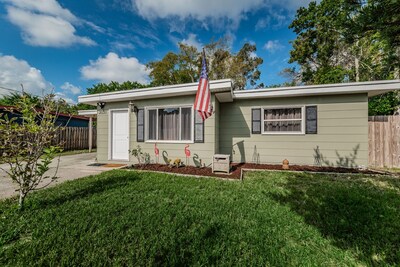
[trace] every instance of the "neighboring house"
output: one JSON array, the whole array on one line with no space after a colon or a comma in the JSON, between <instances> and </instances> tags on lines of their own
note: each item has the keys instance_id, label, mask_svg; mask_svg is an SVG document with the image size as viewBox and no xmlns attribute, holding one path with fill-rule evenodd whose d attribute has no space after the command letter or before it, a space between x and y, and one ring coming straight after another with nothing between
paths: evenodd
<instances>
[{"instance_id":1,"label":"neighboring house","mask_svg":"<svg viewBox=\"0 0 400 267\"><path fill-rule=\"evenodd\" d=\"M74 115L59 113L57 118L56 123L58 126L79 127L88 127L90 119L87 117L78 115ZM13 107L9 106L0 106L0 114L7 114L10 118L12 117L16 117L20 116L16 112L12 113L8 111Z\"/></svg>"},{"instance_id":2,"label":"neighboring house","mask_svg":"<svg viewBox=\"0 0 400 267\"><path fill-rule=\"evenodd\" d=\"M349 167L368 166L368 97L380 94L400 88L400 80L289 87L232 91L231 80L210 81L214 114L203 123L193 108L198 83L185 84L132 90L83 96L79 96L79 102L98 106L97 111L91 111L91 115L97 114L97 158L99 162L134 162L134 158L128 151L140 145L143 151L149 153L152 161L163 163L168 159L185 159L184 147L188 144L191 152L190 165L198 164L200 158L204 164L209 165L214 154L230 154L232 162L247 162L281 164L284 159L288 159L290 164L313 165L329 165ZM155 144L161 153L159 159L155 158L154 150Z\"/></svg>"}]
</instances>

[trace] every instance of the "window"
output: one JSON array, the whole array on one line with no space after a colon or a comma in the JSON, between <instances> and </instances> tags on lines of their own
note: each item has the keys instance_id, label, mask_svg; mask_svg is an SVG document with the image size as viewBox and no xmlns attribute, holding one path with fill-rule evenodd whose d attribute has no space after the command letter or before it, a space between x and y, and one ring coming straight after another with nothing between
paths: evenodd
<instances>
[{"instance_id":1,"label":"window","mask_svg":"<svg viewBox=\"0 0 400 267\"><path fill-rule=\"evenodd\" d=\"M192 141L192 126L193 124L192 119L192 107L169 107L167 108L151 108L147 109L148 124L147 133L147 140L154 141Z\"/></svg>"},{"instance_id":2,"label":"window","mask_svg":"<svg viewBox=\"0 0 400 267\"><path fill-rule=\"evenodd\" d=\"M263 134L271 134L294 133L304 133L304 107L293 107L291 108L267 108L263 109Z\"/></svg>"}]
</instances>

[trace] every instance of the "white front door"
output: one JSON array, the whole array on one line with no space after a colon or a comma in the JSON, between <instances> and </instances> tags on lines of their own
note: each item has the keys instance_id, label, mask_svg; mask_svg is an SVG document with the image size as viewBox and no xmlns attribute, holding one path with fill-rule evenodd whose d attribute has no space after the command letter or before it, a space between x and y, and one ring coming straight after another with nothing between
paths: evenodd
<instances>
[{"instance_id":1,"label":"white front door","mask_svg":"<svg viewBox=\"0 0 400 267\"><path fill-rule=\"evenodd\" d=\"M111 112L111 127L112 125L111 134L111 160L129 160L129 116L127 110L116 110Z\"/></svg>"}]
</instances>

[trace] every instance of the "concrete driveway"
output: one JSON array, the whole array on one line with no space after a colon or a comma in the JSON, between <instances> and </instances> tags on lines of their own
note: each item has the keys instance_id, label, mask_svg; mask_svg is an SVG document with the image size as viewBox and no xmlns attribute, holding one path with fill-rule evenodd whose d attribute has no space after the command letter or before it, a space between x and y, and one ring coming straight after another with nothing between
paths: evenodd
<instances>
[{"instance_id":1,"label":"concrete driveway","mask_svg":"<svg viewBox=\"0 0 400 267\"><path fill-rule=\"evenodd\" d=\"M96 153L83 153L85 154L80 154L64 156L60 156L60 163L57 175L58 179L50 185L53 186L69 180L73 180L87 176L96 174L113 169L117 168L119 167L87 166L95 162ZM0 170L0 199L8 198L19 193L14 190L18 187L12 181L6 174L3 170ZM57 157L53 162L49 171L50 175L54 174L55 170L56 162ZM5 169L9 169L8 165L2 163L0 166ZM47 181L44 182L48 182L48 178Z\"/></svg>"}]
</instances>

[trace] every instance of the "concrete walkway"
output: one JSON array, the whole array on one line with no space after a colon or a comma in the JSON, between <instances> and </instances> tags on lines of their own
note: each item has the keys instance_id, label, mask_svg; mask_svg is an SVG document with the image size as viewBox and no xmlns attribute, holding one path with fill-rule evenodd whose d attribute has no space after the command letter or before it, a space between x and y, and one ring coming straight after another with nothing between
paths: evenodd
<instances>
[{"instance_id":1,"label":"concrete walkway","mask_svg":"<svg viewBox=\"0 0 400 267\"><path fill-rule=\"evenodd\" d=\"M57 175L58 179L49 186L53 186L61 183L65 181L78 179L86 176L93 175L116 168L116 167L88 166L89 165L95 163L96 153L83 153L85 154L80 154L64 156L60 156L60 163ZM0 170L0 199L8 198L19 193L14 190L18 187L17 186L6 174L3 170ZM54 175L56 163L56 158L51 165L49 172L50 175ZM9 169L8 165L4 164L1 164L0 167L5 169ZM44 182L46 183L50 180L48 179Z\"/></svg>"}]
</instances>

